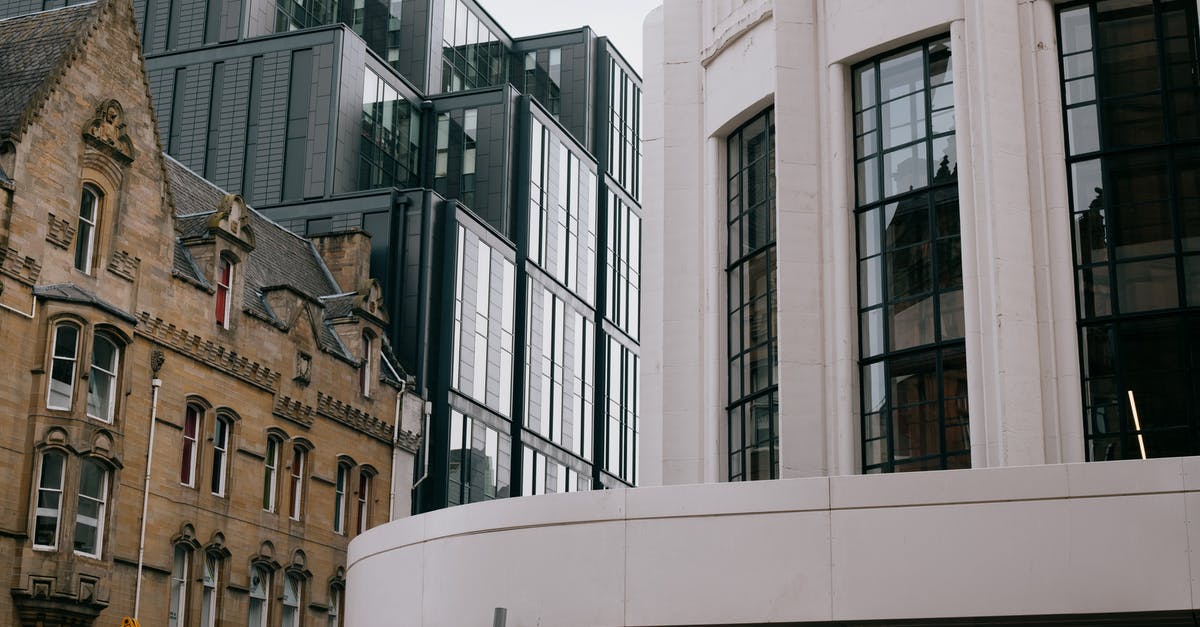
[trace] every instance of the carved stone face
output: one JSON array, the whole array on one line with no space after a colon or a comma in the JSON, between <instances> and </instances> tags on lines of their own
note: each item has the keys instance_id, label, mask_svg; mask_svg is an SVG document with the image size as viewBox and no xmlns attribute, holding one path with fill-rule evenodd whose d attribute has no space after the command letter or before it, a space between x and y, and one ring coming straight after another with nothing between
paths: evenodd
<instances>
[{"instance_id":1,"label":"carved stone face","mask_svg":"<svg viewBox=\"0 0 1200 627\"><path fill-rule=\"evenodd\" d=\"M109 105L105 111L104 120L107 124L116 125L119 119L120 115L119 111L115 105Z\"/></svg>"}]
</instances>

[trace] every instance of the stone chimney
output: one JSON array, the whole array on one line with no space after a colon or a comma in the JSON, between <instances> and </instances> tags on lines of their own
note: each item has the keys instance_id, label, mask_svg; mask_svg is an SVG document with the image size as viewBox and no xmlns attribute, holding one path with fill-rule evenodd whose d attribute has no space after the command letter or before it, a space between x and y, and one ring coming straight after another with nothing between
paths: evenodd
<instances>
[{"instance_id":1,"label":"stone chimney","mask_svg":"<svg viewBox=\"0 0 1200 627\"><path fill-rule=\"evenodd\" d=\"M363 230L352 230L312 236L310 237L331 273L343 291L348 292L361 290L365 287L370 277L370 264L371 242L370 235Z\"/></svg>"}]
</instances>

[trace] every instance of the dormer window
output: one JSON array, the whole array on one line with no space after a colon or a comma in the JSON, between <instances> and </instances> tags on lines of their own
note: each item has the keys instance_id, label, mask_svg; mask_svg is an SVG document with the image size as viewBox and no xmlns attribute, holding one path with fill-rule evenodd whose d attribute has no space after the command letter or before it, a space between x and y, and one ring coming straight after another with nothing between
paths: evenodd
<instances>
[{"instance_id":1,"label":"dormer window","mask_svg":"<svg viewBox=\"0 0 1200 627\"><path fill-rule=\"evenodd\" d=\"M361 365L359 371L359 380L361 395L370 397L371 372L371 360L373 349L373 345L372 336L365 330L361 336L362 358Z\"/></svg>"},{"instance_id":2,"label":"dormer window","mask_svg":"<svg viewBox=\"0 0 1200 627\"><path fill-rule=\"evenodd\" d=\"M216 321L219 326L225 329L229 329L232 295L232 288L234 277L234 264L228 257L221 257L218 266L215 309Z\"/></svg>"},{"instance_id":3,"label":"dormer window","mask_svg":"<svg viewBox=\"0 0 1200 627\"><path fill-rule=\"evenodd\" d=\"M74 265L76 269L86 274L91 274L95 249L95 235L98 218L100 201L100 192L95 188L89 185L83 187L77 228Z\"/></svg>"}]
</instances>

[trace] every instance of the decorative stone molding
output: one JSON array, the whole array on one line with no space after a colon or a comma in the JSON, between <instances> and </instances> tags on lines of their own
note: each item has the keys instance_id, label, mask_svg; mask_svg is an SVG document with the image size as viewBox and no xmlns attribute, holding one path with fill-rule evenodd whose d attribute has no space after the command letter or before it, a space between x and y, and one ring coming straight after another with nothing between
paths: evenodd
<instances>
[{"instance_id":1,"label":"decorative stone molding","mask_svg":"<svg viewBox=\"0 0 1200 627\"><path fill-rule=\"evenodd\" d=\"M14 249L4 246L0 246L0 273L9 276L30 287L34 286L40 274L40 263L34 258L22 255Z\"/></svg>"},{"instance_id":2,"label":"decorative stone molding","mask_svg":"<svg viewBox=\"0 0 1200 627\"><path fill-rule=\"evenodd\" d=\"M235 194L226 194L221 200L217 210L209 220L208 225L210 232L216 231L223 232L242 244L248 250L255 248L255 240L253 232L248 226L249 222L248 209L245 201L242 196Z\"/></svg>"},{"instance_id":3,"label":"decorative stone molding","mask_svg":"<svg viewBox=\"0 0 1200 627\"><path fill-rule=\"evenodd\" d=\"M280 378L279 373L200 336L189 332L142 311L135 333L157 343L267 391L274 392L278 390Z\"/></svg>"},{"instance_id":4,"label":"decorative stone molding","mask_svg":"<svg viewBox=\"0 0 1200 627\"><path fill-rule=\"evenodd\" d=\"M126 165L133 161L134 155L132 143L126 132L125 116L121 105L116 99L109 99L99 104L93 117L84 128L84 139L91 146L107 154Z\"/></svg>"},{"instance_id":5,"label":"decorative stone molding","mask_svg":"<svg viewBox=\"0 0 1200 627\"><path fill-rule=\"evenodd\" d=\"M311 427L314 420L313 415L315 411L312 406L304 404L300 401L285 395L277 397L272 411L275 415L306 427Z\"/></svg>"},{"instance_id":6,"label":"decorative stone molding","mask_svg":"<svg viewBox=\"0 0 1200 627\"><path fill-rule=\"evenodd\" d=\"M318 391L318 400L317 413L323 416L344 424L373 437L390 442L392 438L393 426L363 411L323 393Z\"/></svg>"},{"instance_id":7,"label":"decorative stone molding","mask_svg":"<svg viewBox=\"0 0 1200 627\"><path fill-rule=\"evenodd\" d=\"M733 9L726 15L721 16L718 22L713 25L711 35L706 37L707 44L701 52L700 59L702 65L706 66L724 50L741 37L752 30L759 24L773 17L773 3L769 0L746 0L739 6Z\"/></svg>"},{"instance_id":8,"label":"decorative stone molding","mask_svg":"<svg viewBox=\"0 0 1200 627\"><path fill-rule=\"evenodd\" d=\"M74 237L76 228L70 219L60 219L53 213L47 213L47 231L46 240L57 247L64 249L68 249Z\"/></svg>"},{"instance_id":9,"label":"decorative stone molding","mask_svg":"<svg viewBox=\"0 0 1200 627\"><path fill-rule=\"evenodd\" d=\"M118 250L113 253L108 266L108 269L115 274L130 281L135 279L140 263L140 258L134 256L127 252Z\"/></svg>"}]
</instances>

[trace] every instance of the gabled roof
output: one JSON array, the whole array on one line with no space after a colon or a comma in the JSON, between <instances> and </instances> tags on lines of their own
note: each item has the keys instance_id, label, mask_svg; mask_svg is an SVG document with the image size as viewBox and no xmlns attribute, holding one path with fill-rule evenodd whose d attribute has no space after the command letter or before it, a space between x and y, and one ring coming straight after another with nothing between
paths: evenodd
<instances>
[{"instance_id":1,"label":"gabled roof","mask_svg":"<svg viewBox=\"0 0 1200 627\"><path fill-rule=\"evenodd\" d=\"M255 244L240 265L244 285L242 300L243 310L282 327L291 321L279 319L267 301L265 293L274 288L286 287L315 303L327 303L326 297L343 294L315 247L307 240L278 225L253 209L248 209L248 227L254 234ZM165 153L164 159L175 210L175 229L178 237L175 254L174 275L211 290L211 283L203 277L183 242L194 239L209 237L210 222L227 193ZM324 309L317 339L323 349L351 360L355 359L329 327L330 311Z\"/></svg>"},{"instance_id":2,"label":"gabled roof","mask_svg":"<svg viewBox=\"0 0 1200 627\"><path fill-rule=\"evenodd\" d=\"M53 10L0 20L0 113L0 140L10 136L19 126L21 119L76 46L85 39L90 31L87 25L94 20L99 11L98 2L90 2Z\"/></svg>"}]
</instances>

